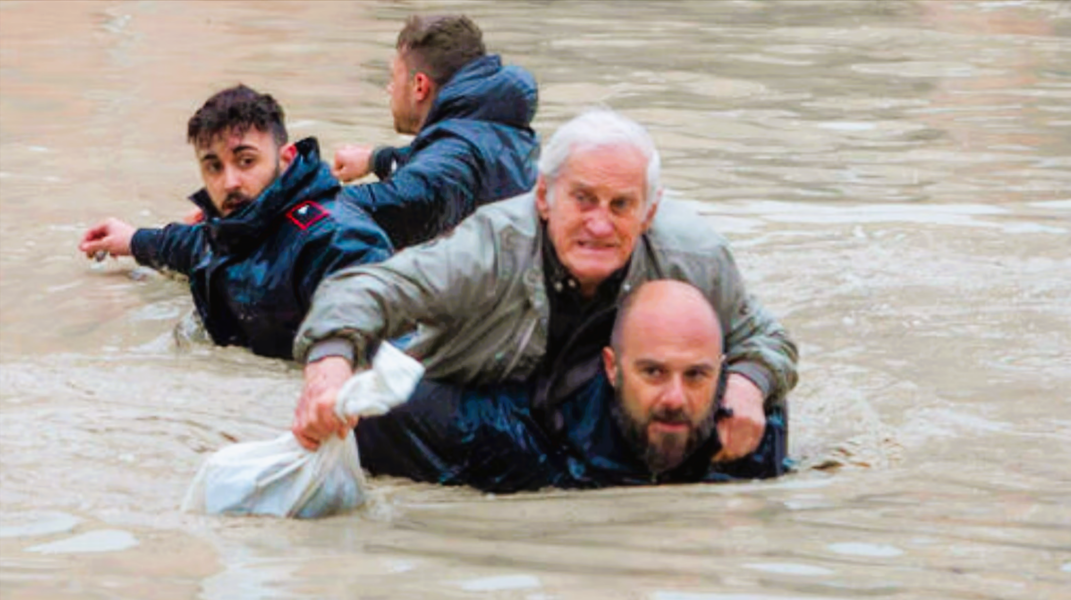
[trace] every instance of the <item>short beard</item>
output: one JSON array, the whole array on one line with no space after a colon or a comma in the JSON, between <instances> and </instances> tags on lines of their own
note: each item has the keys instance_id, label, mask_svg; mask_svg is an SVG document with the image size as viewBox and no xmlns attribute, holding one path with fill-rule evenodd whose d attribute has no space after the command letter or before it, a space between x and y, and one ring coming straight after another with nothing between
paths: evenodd
<instances>
[{"instance_id":1,"label":"short beard","mask_svg":"<svg viewBox=\"0 0 1071 600\"><path fill-rule=\"evenodd\" d=\"M622 397L624 386L622 370L619 365L615 383L615 401L612 412L620 430L633 450L642 457L651 473L659 475L672 470L681 465L692 453L709 439L715 428L715 409L717 398L713 401L706 414L697 425L693 425L686 412L682 410L670 410L663 407L657 407L649 413L643 421L634 420L625 408ZM679 437L666 439L664 444L660 446L653 445L648 438L648 426L655 421L670 423L681 423L689 426L687 438L681 441Z\"/></svg>"}]
</instances>

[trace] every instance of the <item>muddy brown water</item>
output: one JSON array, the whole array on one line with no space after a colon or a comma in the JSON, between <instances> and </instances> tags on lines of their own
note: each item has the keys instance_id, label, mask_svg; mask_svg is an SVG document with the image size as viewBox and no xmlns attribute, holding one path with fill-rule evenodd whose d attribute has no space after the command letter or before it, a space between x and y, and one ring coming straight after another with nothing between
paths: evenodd
<instances>
[{"instance_id":1,"label":"muddy brown water","mask_svg":"<svg viewBox=\"0 0 1071 600\"><path fill-rule=\"evenodd\" d=\"M211 2L3 2L0 8L0 594L4 599L131 598L632 598L656 600L893 599L1056 599L1071 596L1071 4L1056 1L718 2ZM172 326L191 306L184 285L115 260L95 270L74 248L83 229L109 214L150 226L180 217L199 178L183 134L187 117L214 90L241 81L277 95L287 110L292 137L318 136L327 153L342 142L395 142L384 86L395 33L409 12L464 10L482 25L490 48L534 72L542 88L537 127L544 136L587 104L603 102L647 124L663 152L664 180L676 195L704 203L711 227L730 237L751 289L784 320L802 347L801 383L792 396L792 451L800 470L776 482L492 496L395 480L376 480L367 510L321 521L198 517L178 512L183 492L206 454L234 441L266 439L285 429L301 384L297 368L236 350L175 343Z\"/></svg>"}]
</instances>

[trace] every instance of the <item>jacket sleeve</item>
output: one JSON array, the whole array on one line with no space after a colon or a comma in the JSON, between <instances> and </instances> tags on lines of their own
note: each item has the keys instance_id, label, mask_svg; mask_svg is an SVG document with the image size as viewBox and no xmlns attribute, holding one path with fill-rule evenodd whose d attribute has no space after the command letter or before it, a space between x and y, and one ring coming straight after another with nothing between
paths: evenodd
<instances>
[{"instance_id":1,"label":"jacket sleeve","mask_svg":"<svg viewBox=\"0 0 1071 600\"><path fill-rule=\"evenodd\" d=\"M295 268L296 294L303 312L308 311L317 288L323 279L333 273L349 266L381 262L391 256L391 245L385 234L368 219L368 225L324 227L304 243Z\"/></svg>"},{"instance_id":2,"label":"jacket sleeve","mask_svg":"<svg viewBox=\"0 0 1071 600\"><path fill-rule=\"evenodd\" d=\"M729 372L743 375L756 384L764 394L767 411L783 405L788 393L796 385L798 352L796 346L780 323L752 296L748 293L728 246L723 246L722 254L717 259L717 275L718 283L715 304L723 324L726 343L726 360Z\"/></svg>"},{"instance_id":3,"label":"jacket sleeve","mask_svg":"<svg viewBox=\"0 0 1071 600\"><path fill-rule=\"evenodd\" d=\"M385 229L398 249L431 239L453 228L476 209L475 195L480 186L477 155L469 143L457 137L444 135L418 152L413 152L410 160L382 181L345 187L339 199L345 202L352 202L365 210ZM374 159L379 176L380 151Z\"/></svg>"},{"instance_id":4,"label":"jacket sleeve","mask_svg":"<svg viewBox=\"0 0 1071 600\"><path fill-rule=\"evenodd\" d=\"M475 216L467 220L450 235L429 243L407 249L379 264L347 267L332 274L321 283L314 296L312 306L295 338L294 358L301 363L307 362L312 346L320 342L343 340L349 343L358 364L367 356L367 350L380 341L394 338L415 329L418 324L448 325L459 316L478 314L496 300L498 296L493 232L487 220Z\"/></svg>"},{"instance_id":5,"label":"jacket sleeve","mask_svg":"<svg viewBox=\"0 0 1071 600\"><path fill-rule=\"evenodd\" d=\"M145 228L137 230L131 240L131 252L138 263L159 270L168 269L188 276L204 254L206 246L206 233L203 225L189 225L173 223L161 228Z\"/></svg>"},{"instance_id":6,"label":"jacket sleeve","mask_svg":"<svg viewBox=\"0 0 1071 600\"><path fill-rule=\"evenodd\" d=\"M380 146L375 148L371 157L371 169L378 179L382 181L389 179L395 170L398 164L403 164L408 161L409 156L412 151L412 146L407 146L400 148L388 146Z\"/></svg>"}]
</instances>

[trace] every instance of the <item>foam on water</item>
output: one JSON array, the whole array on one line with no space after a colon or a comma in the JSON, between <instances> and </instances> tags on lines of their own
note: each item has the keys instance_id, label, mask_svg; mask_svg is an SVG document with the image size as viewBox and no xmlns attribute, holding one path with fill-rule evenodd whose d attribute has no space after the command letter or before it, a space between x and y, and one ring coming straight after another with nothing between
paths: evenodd
<instances>
[{"instance_id":1,"label":"foam on water","mask_svg":"<svg viewBox=\"0 0 1071 600\"><path fill-rule=\"evenodd\" d=\"M498 591L536 588L541 587L541 582L537 577L529 575L517 574L519 575L509 575L490 577L475 579L459 582L461 588L467 591Z\"/></svg>"},{"instance_id":2,"label":"foam on water","mask_svg":"<svg viewBox=\"0 0 1071 600\"><path fill-rule=\"evenodd\" d=\"M891 545L855 542L831 543L828 548L838 554L850 555L866 557L883 558L897 557L903 554L903 550Z\"/></svg>"},{"instance_id":3,"label":"foam on water","mask_svg":"<svg viewBox=\"0 0 1071 600\"><path fill-rule=\"evenodd\" d=\"M746 568L766 572L790 575L813 576L817 576L832 575L834 571L826 568L808 565L793 563L750 563L743 566Z\"/></svg>"},{"instance_id":4,"label":"foam on water","mask_svg":"<svg viewBox=\"0 0 1071 600\"><path fill-rule=\"evenodd\" d=\"M110 552L123 550L137 546L139 542L133 534L123 530L97 530L54 542L39 545L27 548L27 551L45 554L87 553Z\"/></svg>"},{"instance_id":5,"label":"foam on water","mask_svg":"<svg viewBox=\"0 0 1071 600\"><path fill-rule=\"evenodd\" d=\"M55 534L70 531L81 522L81 518L63 512L45 511L29 511L1 515L0 520L0 538L30 537Z\"/></svg>"}]
</instances>

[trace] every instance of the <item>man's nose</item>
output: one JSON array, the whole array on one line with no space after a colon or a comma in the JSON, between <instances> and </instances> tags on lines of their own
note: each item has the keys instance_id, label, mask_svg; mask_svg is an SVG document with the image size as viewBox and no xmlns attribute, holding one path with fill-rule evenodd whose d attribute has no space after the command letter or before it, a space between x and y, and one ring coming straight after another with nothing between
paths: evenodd
<instances>
[{"instance_id":1,"label":"man's nose","mask_svg":"<svg viewBox=\"0 0 1071 600\"><path fill-rule=\"evenodd\" d=\"M666 387L662 393L661 403L668 408L680 408L684 407L686 403L685 385L682 376L673 376L666 383Z\"/></svg>"},{"instance_id":2,"label":"man's nose","mask_svg":"<svg viewBox=\"0 0 1071 600\"><path fill-rule=\"evenodd\" d=\"M595 237L606 237L612 234L614 230L613 224L607 210L601 207L594 210L590 215L586 221L586 226L590 234Z\"/></svg>"},{"instance_id":3,"label":"man's nose","mask_svg":"<svg viewBox=\"0 0 1071 600\"><path fill-rule=\"evenodd\" d=\"M225 189L230 190L234 190L240 188L242 181L241 173L239 169L230 166L226 166L224 172L224 181Z\"/></svg>"}]
</instances>

